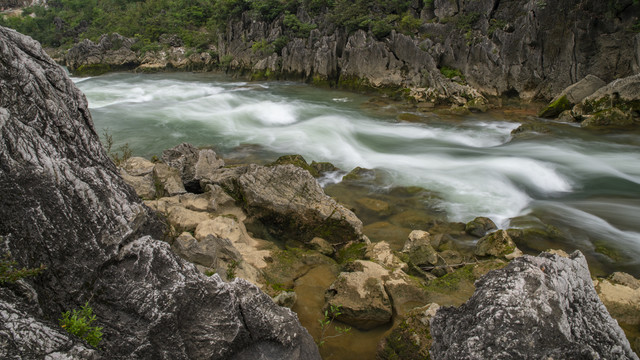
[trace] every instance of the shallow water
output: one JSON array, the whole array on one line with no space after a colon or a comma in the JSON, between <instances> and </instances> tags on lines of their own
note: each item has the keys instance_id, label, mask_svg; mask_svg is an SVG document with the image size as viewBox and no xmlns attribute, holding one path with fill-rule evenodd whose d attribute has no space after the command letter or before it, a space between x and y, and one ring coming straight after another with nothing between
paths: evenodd
<instances>
[{"instance_id":1,"label":"shallow water","mask_svg":"<svg viewBox=\"0 0 640 360\"><path fill-rule=\"evenodd\" d=\"M132 74L126 73L74 80L88 98L96 127L101 134L107 128L118 146L128 142L136 155L149 157L182 142L213 147L230 162L247 161L268 162L283 154L301 154L309 161L328 161L347 171L357 166L378 169L381 175L367 187L370 193L382 196L395 186L418 186L429 190L437 200L423 201L430 212L441 212L450 221L468 221L477 216L489 216L502 228L540 223L553 225L571 235L555 244L525 244L532 253L553 245L569 250L579 249L587 255L593 270L601 274L620 269L640 276L640 136L637 132L598 134L568 125L552 125L550 133L513 138L510 133L527 117L486 114L461 117L401 113L407 111L393 104L348 92L320 89L294 82L240 82L217 74ZM377 215L358 214L368 223L386 220ZM401 211L422 211L418 201L409 208ZM324 183L329 188L340 176ZM397 118L412 118L411 123Z\"/></svg>"}]
</instances>

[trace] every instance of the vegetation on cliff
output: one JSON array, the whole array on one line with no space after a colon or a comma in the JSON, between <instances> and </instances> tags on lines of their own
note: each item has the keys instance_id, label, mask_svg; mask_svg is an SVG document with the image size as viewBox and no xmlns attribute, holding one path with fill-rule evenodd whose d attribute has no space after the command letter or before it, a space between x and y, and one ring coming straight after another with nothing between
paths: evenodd
<instances>
[{"instance_id":1,"label":"vegetation on cliff","mask_svg":"<svg viewBox=\"0 0 640 360\"><path fill-rule=\"evenodd\" d=\"M84 38L96 40L103 34L115 32L128 37L136 37L139 41L138 46L153 48L163 34L177 34L186 46L205 50L208 44L215 43L219 32L225 29L229 20L241 17L243 13L248 13L256 19L272 21L285 13L284 24L294 37L304 37L316 26L301 21L295 14L302 9L313 16L323 14L328 21L351 31L359 29L372 30L376 36L385 36L395 27L409 28L417 27L416 18L408 12L412 1L406 0L383 1L309 0L217 0L213 1L159 0L136 1L132 0L51 0L46 7L39 5L25 8L21 16L0 18L0 25L10 27L35 38L45 46L69 46Z\"/></svg>"}]
</instances>

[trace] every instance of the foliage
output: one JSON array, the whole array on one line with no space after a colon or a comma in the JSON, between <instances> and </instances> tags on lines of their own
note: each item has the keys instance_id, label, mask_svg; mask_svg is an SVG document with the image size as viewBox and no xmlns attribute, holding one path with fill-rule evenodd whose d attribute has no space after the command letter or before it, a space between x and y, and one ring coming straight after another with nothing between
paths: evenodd
<instances>
[{"instance_id":1,"label":"foliage","mask_svg":"<svg viewBox=\"0 0 640 360\"><path fill-rule=\"evenodd\" d=\"M327 335L327 331L331 326L333 322L341 313L341 305L335 305L331 304L329 309L324 310L324 315L322 319L318 319L321 329L321 333L319 338L317 341L317 345L320 347L325 343L327 339L338 337L346 334L352 329L349 327L339 327L334 325L333 327L336 333L333 335Z\"/></svg>"},{"instance_id":2,"label":"foliage","mask_svg":"<svg viewBox=\"0 0 640 360\"><path fill-rule=\"evenodd\" d=\"M460 77L464 81L464 77L461 71L457 69L452 68L445 66L440 67L440 72L447 78L452 79L456 77Z\"/></svg>"},{"instance_id":3,"label":"foliage","mask_svg":"<svg viewBox=\"0 0 640 360\"><path fill-rule=\"evenodd\" d=\"M289 37L305 38L321 23L331 22L350 31L361 29L373 32L379 38L386 36L394 29L410 34L420 26L420 20L414 16L421 9L413 9L411 0L194 0L49 0L47 6L37 5L27 8L21 16L0 18L0 25L7 26L33 37L45 46L66 47L86 38L96 41L102 34L115 32L138 40L132 49L143 52L162 49L158 42L162 34L177 35L187 47L192 47L201 52L207 50L209 44L215 43L218 33L225 30L229 21L247 14L255 19L271 22L282 17L285 34ZM302 21L296 14L302 9L312 16L323 16L311 22ZM284 47L281 40L272 46L277 53Z\"/></svg>"},{"instance_id":4,"label":"foliage","mask_svg":"<svg viewBox=\"0 0 640 360\"><path fill-rule=\"evenodd\" d=\"M75 309L71 311L64 312L59 320L60 326L70 333L84 340L92 346L97 348L102 338L102 327L92 326L90 325L97 319L87 301L79 311Z\"/></svg>"},{"instance_id":5,"label":"foliage","mask_svg":"<svg viewBox=\"0 0 640 360\"><path fill-rule=\"evenodd\" d=\"M18 265L16 261L12 259L10 253L6 253L0 261L0 284L8 282L9 283L15 282L23 278L28 277L35 276L41 273L41 272L47 268L43 265L38 268L18 268Z\"/></svg>"},{"instance_id":6,"label":"foliage","mask_svg":"<svg viewBox=\"0 0 640 360\"><path fill-rule=\"evenodd\" d=\"M103 133L105 150L106 150L108 155L112 158L113 162L118 166L127 161L134 154L128 143L126 143L118 148L118 150L114 152L112 150L114 144L112 136L106 128Z\"/></svg>"},{"instance_id":7,"label":"foliage","mask_svg":"<svg viewBox=\"0 0 640 360\"><path fill-rule=\"evenodd\" d=\"M262 55L268 55L274 52L274 47L268 43L266 39L262 39L261 41L257 41L251 46L252 51L258 53Z\"/></svg>"},{"instance_id":8,"label":"foliage","mask_svg":"<svg viewBox=\"0 0 640 360\"><path fill-rule=\"evenodd\" d=\"M292 35L299 38L305 38L309 37L311 30L317 28L316 24L305 23L301 22L295 14L286 13L283 22L284 26L291 31Z\"/></svg>"},{"instance_id":9,"label":"foliage","mask_svg":"<svg viewBox=\"0 0 640 360\"><path fill-rule=\"evenodd\" d=\"M229 263L229 264L226 271L227 279L230 280L234 279L236 277L236 273L235 272L240 263L239 261L233 260Z\"/></svg>"}]
</instances>

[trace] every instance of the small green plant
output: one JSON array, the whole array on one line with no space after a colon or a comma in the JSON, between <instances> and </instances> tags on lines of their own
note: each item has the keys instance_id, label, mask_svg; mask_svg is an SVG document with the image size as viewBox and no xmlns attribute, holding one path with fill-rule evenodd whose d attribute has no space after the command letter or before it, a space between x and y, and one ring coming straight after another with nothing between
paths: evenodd
<instances>
[{"instance_id":1,"label":"small green plant","mask_svg":"<svg viewBox=\"0 0 640 360\"><path fill-rule=\"evenodd\" d=\"M229 280L234 279L236 276L235 272L240 263L239 261L233 260L229 263L226 273L228 281Z\"/></svg>"},{"instance_id":2,"label":"small green plant","mask_svg":"<svg viewBox=\"0 0 640 360\"><path fill-rule=\"evenodd\" d=\"M92 310L87 301L84 306L82 306L80 310L75 310L64 312L59 320L60 326L70 333L84 340L93 347L98 348L98 345L102 339L102 327L92 326L90 325L97 319Z\"/></svg>"},{"instance_id":3,"label":"small green plant","mask_svg":"<svg viewBox=\"0 0 640 360\"><path fill-rule=\"evenodd\" d=\"M117 152L112 152L114 142L111 134L108 129L104 129L103 135L104 139L104 143L105 149L110 157L111 157L114 163L118 166L127 161L133 154L132 150L127 142L126 144L119 147Z\"/></svg>"},{"instance_id":4,"label":"small green plant","mask_svg":"<svg viewBox=\"0 0 640 360\"><path fill-rule=\"evenodd\" d=\"M463 82L464 80L464 76L460 70L452 68L446 66L442 66L439 71L443 74L442 75L449 79L454 79L452 78L459 77Z\"/></svg>"},{"instance_id":5,"label":"small green plant","mask_svg":"<svg viewBox=\"0 0 640 360\"><path fill-rule=\"evenodd\" d=\"M205 271L204 274L209 277L214 276L212 275L216 274L216 271L217 270L209 269Z\"/></svg>"},{"instance_id":6,"label":"small green plant","mask_svg":"<svg viewBox=\"0 0 640 360\"><path fill-rule=\"evenodd\" d=\"M10 253L6 253L0 261L0 284L5 283L12 283L26 277L36 276L47 268L43 265L38 268L32 268L30 269L25 267L21 268L21 269L17 267L17 261L13 260Z\"/></svg>"},{"instance_id":7,"label":"small green plant","mask_svg":"<svg viewBox=\"0 0 640 360\"><path fill-rule=\"evenodd\" d=\"M268 43L266 39L262 39L262 40L254 42L254 43L251 47L252 51L261 55L265 56L270 54L274 52L274 47Z\"/></svg>"},{"instance_id":8,"label":"small green plant","mask_svg":"<svg viewBox=\"0 0 640 360\"><path fill-rule=\"evenodd\" d=\"M318 347L323 346L327 339L338 337L346 334L352 329L349 327L339 327L334 325L333 327L335 331L335 335L327 335L327 331L331 326L335 319L341 314L341 305L333 305L331 304L329 309L325 309L323 318L317 320L320 324L321 330L320 336L317 342Z\"/></svg>"}]
</instances>

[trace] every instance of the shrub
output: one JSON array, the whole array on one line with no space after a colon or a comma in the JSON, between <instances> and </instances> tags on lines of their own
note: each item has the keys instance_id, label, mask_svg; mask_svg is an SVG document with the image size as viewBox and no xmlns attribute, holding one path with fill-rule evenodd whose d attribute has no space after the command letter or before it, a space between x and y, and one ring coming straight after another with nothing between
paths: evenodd
<instances>
[{"instance_id":1,"label":"shrub","mask_svg":"<svg viewBox=\"0 0 640 360\"><path fill-rule=\"evenodd\" d=\"M60 326L70 333L86 341L90 345L96 348L102 339L102 327L92 326L90 325L97 319L87 301L84 306L82 306L80 310L75 310L64 312L59 320Z\"/></svg>"},{"instance_id":2,"label":"shrub","mask_svg":"<svg viewBox=\"0 0 640 360\"><path fill-rule=\"evenodd\" d=\"M0 284L7 282L10 283L14 282L26 277L36 276L47 268L43 265L38 268L31 268L31 269L23 267L21 269L17 267L17 262L11 258L10 253L6 253L0 262Z\"/></svg>"}]
</instances>

